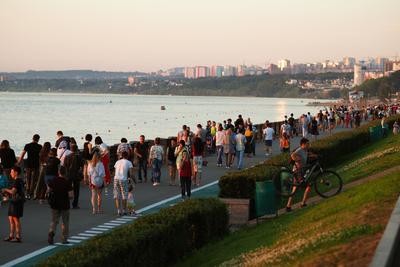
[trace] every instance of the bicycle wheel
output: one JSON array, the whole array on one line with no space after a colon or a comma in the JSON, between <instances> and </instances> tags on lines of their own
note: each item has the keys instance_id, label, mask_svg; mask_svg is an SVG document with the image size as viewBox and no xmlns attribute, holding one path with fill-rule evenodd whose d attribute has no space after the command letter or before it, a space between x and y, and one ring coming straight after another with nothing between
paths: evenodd
<instances>
[{"instance_id":1,"label":"bicycle wheel","mask_svg":"<svg viewBox=\"0 0 400 267\"><path fill-rule=\"evenodd\" d=\"M278 194L284 197L289 197L294 195L296 191L293 191L293 187L297 185L294 178L293 174L290 170L283 168L279 173L279 174L274 180L274 182L275 188Z\"/></svg>"},{"instance_id":2,"label":"bicycle wheel","mask_svg":"<svg viewBox=\"0 0 400 267\"><path fill-rule=\"evenodd\" d=\"M315 179L314 187L317 194L324 198L328 198L336 195L340 193L342 189L343 183L341 178L336 172L329 170L325 170L319 174L318 175Z\"/></svg>"}]
</instances>

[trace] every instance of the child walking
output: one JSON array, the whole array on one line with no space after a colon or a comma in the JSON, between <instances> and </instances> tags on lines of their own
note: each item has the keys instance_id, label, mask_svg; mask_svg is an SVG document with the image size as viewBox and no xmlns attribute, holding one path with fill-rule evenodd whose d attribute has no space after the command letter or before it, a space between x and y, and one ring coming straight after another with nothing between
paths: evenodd
<instances>
[{"instance_id":1,"label":"child walking","mask_svg":"<svg viewBox=\"0 0 400 267\"><path fill-rule=\"evenodd\" d=\"M130 179L128 190L127 204L128 214L132 215L136 215L137 214L135 210L136 204L134 200L133 191L134 185L133 187L133 183Z\"/></svg>"}]
</instances>

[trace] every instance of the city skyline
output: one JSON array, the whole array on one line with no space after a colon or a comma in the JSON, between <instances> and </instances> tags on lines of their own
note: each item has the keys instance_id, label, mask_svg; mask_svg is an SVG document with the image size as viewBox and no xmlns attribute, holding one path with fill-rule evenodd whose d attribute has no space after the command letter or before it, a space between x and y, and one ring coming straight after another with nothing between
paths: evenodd
<instances>
[{"instance_id":1,"label":"city skyline","mask_svg":"<svg viewBox=\"0 0 400 267\"><path fill-rule=\"evenodd\" d=\"M142 0L132 1L56 1L42 0L35 1L21 0L17 1L3 0L0 4L0 28L3 37L0 43L0 72L17 72L31 70L87 69L113 71L137 71L152 72L173 67L227 65L255 65L264 67L269 64L277 64L278 60L288 58L293 63L321 62L327 59L340 60L346 56L358 58L377 57L393 58L399 54L400 32L400 20L396 13L400 8L400 2L392 0L380 1L373 0L363 1L358 0L352 1L270 1L252 0L245 3L221 0L217 2L209 0L198 3L194 1L164 1L158 0L146 1Z\"/></svg>"}]
</instances>

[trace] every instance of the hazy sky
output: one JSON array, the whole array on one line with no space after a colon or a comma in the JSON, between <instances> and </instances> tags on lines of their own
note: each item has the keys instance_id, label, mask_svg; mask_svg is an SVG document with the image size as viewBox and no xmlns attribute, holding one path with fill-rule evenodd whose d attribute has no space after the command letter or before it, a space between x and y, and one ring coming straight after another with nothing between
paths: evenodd
<instances>
[{"instance_id":1,"label":"hazy sky","mask_svg":"<svg viewBox=\"0 0 400 267\"><path fill-rule=\"evenodd\" d=\"M326 59L340 59L344 56L364 57L369 56L394 56L400 52L400 0L134 0L0 0L0 71L50 70L73 69L88 69L118 71L152 71L178 66L226 64L255 64L263 66L267 63L273 63L282 58L287 58L295 62L311 62Z\"/></svg>"}]
</instances>

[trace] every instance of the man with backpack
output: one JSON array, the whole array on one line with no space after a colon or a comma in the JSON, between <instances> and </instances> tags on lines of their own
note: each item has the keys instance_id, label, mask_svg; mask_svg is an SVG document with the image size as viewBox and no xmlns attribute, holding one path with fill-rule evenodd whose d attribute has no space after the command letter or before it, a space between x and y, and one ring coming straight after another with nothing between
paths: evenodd
<instances>
[{"instance_id":1,"label":"man with backpack","mask_svg":"<svg viewBox=\"0 0 400 267\"><path fill-rule=\"evenodd\" d=\"M56 136L57 134L57 139L55 145L56 148L59 148L60 143L63 141L67 142L66 143L66 147L69 151L70 147L71 139L69 136L64 136L63 132L60 130L58 130Z\"/></svg>"},{"instance_id":2,"label":"man with backpack","mask_svg":"<svg viewBox=\"0 0 400 267\"><path fill-rule=\"evenodd\" d=\"M73 144L71 144L71 154L67 155L65 158L64 165L66 169L66 176L71 183L73 190L74 197L72 205L73 210L74 209L79 209L78 202L79 200L80 184L83 178L83 170L84 162L77 148L77 145Z\"/></svg>"}]
</instances>

